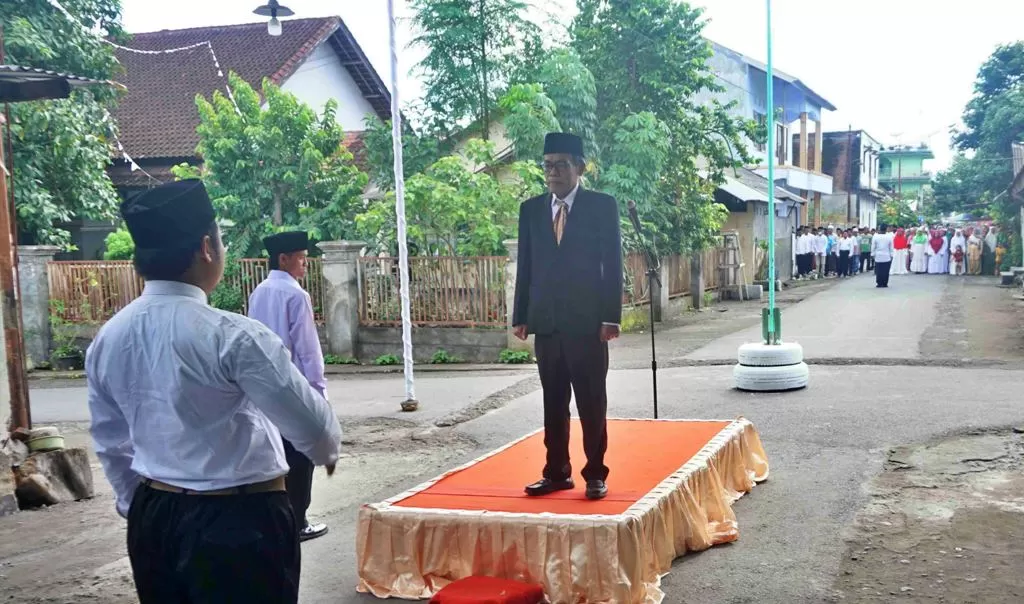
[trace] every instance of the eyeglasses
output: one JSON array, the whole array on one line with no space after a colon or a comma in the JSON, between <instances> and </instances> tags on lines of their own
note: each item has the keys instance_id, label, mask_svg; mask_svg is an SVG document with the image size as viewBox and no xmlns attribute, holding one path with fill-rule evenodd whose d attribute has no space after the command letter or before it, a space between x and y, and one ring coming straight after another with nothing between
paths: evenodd
<instances>
[{"instance_id":1,"label":"eyeglasses","mask_svg":"<svg viewBox=\"0 0 1024 604\"><path fill-rule=\"evenodd\" d=\"M563 160L552 162L545 161L539 163L539 167L546 173L560 173L568 170L571 166L570 162Z\"/></svg>"}]
</instances>

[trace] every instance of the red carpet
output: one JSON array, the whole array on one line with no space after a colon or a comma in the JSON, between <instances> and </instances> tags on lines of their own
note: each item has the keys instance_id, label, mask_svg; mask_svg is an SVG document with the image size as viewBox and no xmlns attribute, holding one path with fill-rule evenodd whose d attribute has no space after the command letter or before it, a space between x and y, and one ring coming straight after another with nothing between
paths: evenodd
<instances>
[{"instance_id":1,"label":"red carpet","mask_svg":"<svg viewBox=\"0 0 1024 604\"><path fill-rule=\"evenodd\" d=\"M609 495L602 501L587 501L584 495L584 485L579 473L585 463L580 426L576 420L572 426L571 453L577 489L539 498L527 497L522 488L538 479L545 462L545 451L542 431L496 454L442 479L424 490L391 504L396 507L430 509L589 515L620 515L686 463L731 422L721 421L699 422L608 420L609 446L605 462L611 471L608 479Z\"/></svg>"}]
</instances>

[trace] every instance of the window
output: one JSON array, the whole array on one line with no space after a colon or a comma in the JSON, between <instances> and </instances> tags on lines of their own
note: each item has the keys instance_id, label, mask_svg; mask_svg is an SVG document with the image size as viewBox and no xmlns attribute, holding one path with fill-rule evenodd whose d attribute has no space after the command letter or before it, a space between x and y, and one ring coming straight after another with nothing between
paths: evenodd
<instances>
[{"instance_id":1,"label":"window","mask_svg":"<svg viewBox=\"0 0 1024 604\"><path fill-rule=\"evenodd\" d=\"M789 129L787 125L781 124L777 124L776 126L775 157L777 162L776 165L787 165L787 148L790 144L789 137Z\"/></svg>"},{"instance_id":2,"label":"window","mask_svg":"<svg viewBox=\"0 0 1024 604\"><path fill-rule=\"evenodd\" d=\"M766 143L767 133L766 129L767 123L767 115L754 110L754 120L756 123L759 135L760 136L765 137L760 141L755 143L755 149L759 152L766 152Z\"/></svg>"}]
</instances>

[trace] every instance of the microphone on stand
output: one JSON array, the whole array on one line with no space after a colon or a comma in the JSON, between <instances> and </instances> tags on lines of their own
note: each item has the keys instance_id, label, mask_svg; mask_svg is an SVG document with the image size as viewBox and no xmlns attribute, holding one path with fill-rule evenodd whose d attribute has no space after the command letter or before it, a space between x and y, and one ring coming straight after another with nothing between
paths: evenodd
<instances>
[{"instance_id":1,"label":"microphone on stand","mask_svg":"<svg viewBox=\"0 0 1024 604\"><path fill-rule=\"evenodd\" d=\"M651 362L654 418L659 419L658 407L657 367L655 341L655 324L654 303L655 283L660 288L662 284L660 277L660 260L650 246L648 246L644 239L635 201L629 200L627 204L628 215L635 231L640 247L643 251L647 269L649 298L651 349Z\"/></svg>"}]
</instances>

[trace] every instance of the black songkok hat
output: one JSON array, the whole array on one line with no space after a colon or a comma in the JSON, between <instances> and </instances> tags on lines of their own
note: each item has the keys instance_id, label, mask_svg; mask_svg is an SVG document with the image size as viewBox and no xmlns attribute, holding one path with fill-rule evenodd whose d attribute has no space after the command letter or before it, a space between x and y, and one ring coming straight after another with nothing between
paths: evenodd
<instances>
[{"instance_id":1,"label":"black songkok hat","mask_svg":"<svg viewBox=\"0 0 1024 604\"><path fill-rule=\"evenodd\" d=\"M308 233L301 231L291 231L276 234L263 239L264 246L271 258L277 257L278 255L307 250L309 245L309 240Z\"/></svg>"},{"instance_id":2,"label":"black songkok hat","mask_svg":"<svg viewBox=\"0 0 1024 604\"><path fill-rule=\"evenodd\" d=\"M138 249L171 249L190 244L208 233L211 224L217 217L204 185L198 178L169 183L140 193L120 205L120 212L135 245Z\"/></svg>"},{"instance_id":3,"label":"black songkok hat","mask_svg":"<svg viewBox=\"0 0 1024 604\"><path fill-rule=\"evenodd\" d=\"M575 135L567 133L557 133L553 132L547 134L545 138L544 150L543 154L558 154L560 153L569 154L575 157L584 157L584 151L583 142L581 138Z\"/></svg>"}]
</instances>

